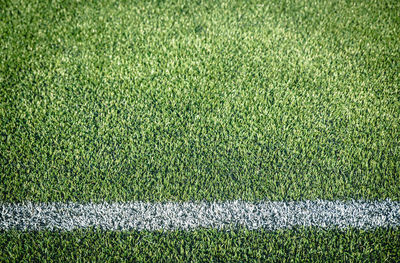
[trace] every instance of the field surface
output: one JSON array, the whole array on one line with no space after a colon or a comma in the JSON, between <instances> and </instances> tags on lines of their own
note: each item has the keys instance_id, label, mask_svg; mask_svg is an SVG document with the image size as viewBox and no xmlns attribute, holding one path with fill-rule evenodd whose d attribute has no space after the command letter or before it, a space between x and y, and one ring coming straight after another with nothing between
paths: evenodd
<instances>
[{"instance_id":1,"label":"field surface","mask_svg":"<svg viewBox=\"0 0 400 263\"><path fill-rule=\"evenodd\" d=\"M400 1L298 1L294 0L248 1L78 1L0 0L0 205L13 203L192 202L219 202L239 200L248 202L326 200L400 201ZM308 227L274 231L239 229L228 231L200 228L194 231L131 231L116 232L90 228L64 232L46 230L30 231L0 229L0 261L85 260L116 261L120 259L208 261L208 254L215 261L282 260L341 261L400 261L400 232L399 228L352 229L326 229Z\"/></svg>"}]
</instances>

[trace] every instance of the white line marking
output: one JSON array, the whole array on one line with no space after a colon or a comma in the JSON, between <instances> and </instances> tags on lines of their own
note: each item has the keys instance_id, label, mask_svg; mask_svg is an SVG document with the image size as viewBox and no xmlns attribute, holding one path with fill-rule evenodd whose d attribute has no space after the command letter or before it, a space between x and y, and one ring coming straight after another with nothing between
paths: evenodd
<instances>
[{"instance_id":1,"label":"white line marking","mask_svg":"<svg viewBox=\"0 0 400 263\"><path fill-rule=\"evenodd\" d=\"M331 201L317 200L315 201L300 201L278 202L269 201L255 202L236 201L222 202L178 202L156 203L137 202L119 203L90 203L86 204L70 203L25 203L21 204L5 203L0 203L0 230L16 229L21 230L63 230L68 231L79 228L97 227L106 230L189 230L199 228L209 228L222 229L232 226L241 226L250 229L264 228L270 230L289 228L297 226L329 228L346 228L351 227L365 229L380 227L400 227L400 202L387 200L383 201Z\"/></svg>"}]
</instances>

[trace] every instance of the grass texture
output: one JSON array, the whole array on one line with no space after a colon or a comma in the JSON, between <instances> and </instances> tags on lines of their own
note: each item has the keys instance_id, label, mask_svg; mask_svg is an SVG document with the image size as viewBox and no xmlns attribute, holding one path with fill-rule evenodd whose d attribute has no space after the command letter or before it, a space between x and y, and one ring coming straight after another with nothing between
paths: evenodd
<instances>
[{"instance_id":1,"label":"grass texture","mask_svg":"<svg viewBox=\"0 0 400 263\"><path fill-rule=\"evenodd\" d=\"M98 230L80 230L72 232L19 232L13 231L0 234L0 260L6 260L10 262L98 262L183 262L328 262L396 262L400 257L400 231L378 229L374 232L350 229L346 231L333 230L324 231L308 228L273 232L240 230L227 232L203 229L191 232L182 231L166 232L105 232Z\"/></svg>"},{"instance_id":2,"label":"grass texture","mask_svg":"<svg viewBox=\"0 0 400 263\"><path fill-rule=\"evenodd\" d=\"M0 139L0 200L13 202L32 201L143 201L230 200L234 199L257 200L348 199L352 198L400 200L400 125L400 1L85 1L0 1Z\"/></svg>"},{"instance_id":3,"label":"grass texture","mask_svg":"<svg viewBox=\"0 0 400 263\"><path fill-rule=\"evenodd\" d=\"M400 200L400 1L368 1L356 0L308 1L286 0L156 1L0 0L0 202L59 202L228 200L385 199ZM228 231L207 230L160 232L106 232L92 229L69 232L30 232L4 231L0 233L0 261L182 261L317 261L324 262L379 261L395 262L400 260L400 235L397 229L377 229L373 231L304 229L271 232L242 230Z\"/></svg>"},{"instance_id":4,"label":"grass texture","mask_svg":"<svg viewBox=\"0 0 400 263\"><path fill-rule=\"evenodd\" d=\"M294 1L189 3L185 2L137 2L14 1L1 4L1 124L1 199L8 201L168 200L283 199L347 198L392 199L399 200L399 119L400 101L399 84L400 38L399 2Z\"/></svg>"}]
</instances>

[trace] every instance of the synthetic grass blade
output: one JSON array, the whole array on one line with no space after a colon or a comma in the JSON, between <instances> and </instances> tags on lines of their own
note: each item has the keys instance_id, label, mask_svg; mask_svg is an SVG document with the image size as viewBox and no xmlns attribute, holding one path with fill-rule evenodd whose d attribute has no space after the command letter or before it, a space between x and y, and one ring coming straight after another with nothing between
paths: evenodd
<instances>
[{"instance_id":1,"label":"synthetic grass blade","mask_svg":"<svg viewBox=\"0 0 400 263\"><path fill-rule=\"evenodd\" d=\"M271 230L291 228L299 226L329 228L346 228L351 227L365 229L379 227L396 227L400 225L400 202L387 200L383 201L331 201L315 200L317 201L277 202L266 201L255 203L241 201L219 202L181 202L153 203L141 202L119 203L89 203L85 204L69 203L32 203L18 204L6 203L1 205L0 229L5 230L13 229L24 230L65 230L69 231L73 229L95 227L107 230L189 230L199 228L207 228L222 229L232 226L239 226L251 229L261 228Z\"/></svg>"}]
</instances>

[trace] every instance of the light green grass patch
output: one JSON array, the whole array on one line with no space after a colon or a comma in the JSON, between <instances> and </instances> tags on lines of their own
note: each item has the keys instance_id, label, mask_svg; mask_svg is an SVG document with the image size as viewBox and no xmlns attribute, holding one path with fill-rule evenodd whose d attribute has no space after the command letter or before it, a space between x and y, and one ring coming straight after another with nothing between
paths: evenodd
<instances>
[{"instance_id":1,"label":"light green grass patch","mask_svg":"<svg viewBox=\"0 0 400 263\"><path fill-rule=\"evenodd\" d=\"M354 198L399 200L400 147L399 142L400 97L399 88L400 34L399 1L208 1L21 1L0 2L0 135L0 200L13 202L32 201L106 201L151 200L252 200L347 199Z\"/></svg>"}]
</instances>

